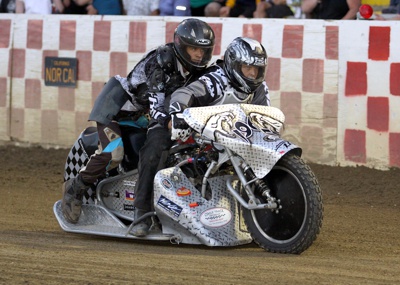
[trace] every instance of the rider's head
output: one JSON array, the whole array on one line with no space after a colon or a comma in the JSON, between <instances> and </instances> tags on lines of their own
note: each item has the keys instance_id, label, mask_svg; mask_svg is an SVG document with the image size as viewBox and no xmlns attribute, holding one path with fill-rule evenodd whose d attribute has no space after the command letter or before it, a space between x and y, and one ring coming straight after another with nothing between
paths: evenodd
<instances>
[{"instance_id":1,"label":"rider's head","mask_svg":"<svg viewBox=\"0 0 400 285\"><path fill-rule=\"evenodd\" d=\"M248 93L254 92L262 83L264 81L268 58L265 49L260 42L253 39L242 37L238 37L231 42L227 48L224 57L224 69L232 85L237 89L243 92Z\"/></svg>"},{"instance_id":2,"label":"rider's head","mask_svg":"<svg viewBox=\"0 0 400 285\"><path fill-rule=\"evenodd\" d=\"M198 19L191 18L182 21L177 27L174 34L174 48L179 61L187 71L191 72L204 69L212 58L213 51L215 43L215 37L214 32L208 24Z\"/></svg>"}]
</instances>

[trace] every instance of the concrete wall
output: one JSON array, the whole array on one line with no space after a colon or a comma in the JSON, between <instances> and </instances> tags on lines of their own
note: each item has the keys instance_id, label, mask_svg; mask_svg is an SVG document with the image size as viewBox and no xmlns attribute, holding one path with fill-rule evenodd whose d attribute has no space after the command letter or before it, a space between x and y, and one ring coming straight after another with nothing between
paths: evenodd
<instances>
[{"instance_id":1,"label":"concrete wall","mask_svg":"<svg viewBox=\"0 0 400 285\"><path fill-rule=\"evenodd\" d=\"M400 38L400 21L336 21L281 19L269 19L205 18L216 32L217 44L214 53L214 59L221 57L227 45L237 36L249 36L261 41L269 53L269 65L266 79L270 89L273 105L281 108L286 115L286 138L303 147L305 157L308 161L331 165L363 165L376 168L400 167ZM105 82L116 73L125 77L146 51L158 45L172 40L174 28L184 18L172 17L88 16L68 15L33 16L0 14L0 141L69 148L83 128L89 125L87 118L96 97ZM76 88L44 86L43 64L45 56L70 57L78 59L78 80Z\"/></svg>"}]
</instances>

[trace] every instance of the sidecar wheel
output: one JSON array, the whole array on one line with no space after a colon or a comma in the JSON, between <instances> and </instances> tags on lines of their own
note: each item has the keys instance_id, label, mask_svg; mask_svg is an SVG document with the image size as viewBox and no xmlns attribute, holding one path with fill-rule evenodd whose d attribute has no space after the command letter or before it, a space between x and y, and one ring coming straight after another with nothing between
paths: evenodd
<instances>
[{"instance_id":1,"label":"sidecar wheel","mask_svg":"<svg viewBox=\"0 0 400 285\"><path fill-rule=\"evenodd\" d=\"M250 210L243 208L243 214L246 225L256 244L269 252L282 253L299 254L306 250L316 239L322 225L323 213L322 194L317 180L314 174L308 165L299 157L293 154L289 153L282 157L264 179L271 191L270 195L281 201L279 203L282 207L278 213L267 210ZM265 197L257 196L260 201L265 202Z\"/></svg>"}]
</instances>

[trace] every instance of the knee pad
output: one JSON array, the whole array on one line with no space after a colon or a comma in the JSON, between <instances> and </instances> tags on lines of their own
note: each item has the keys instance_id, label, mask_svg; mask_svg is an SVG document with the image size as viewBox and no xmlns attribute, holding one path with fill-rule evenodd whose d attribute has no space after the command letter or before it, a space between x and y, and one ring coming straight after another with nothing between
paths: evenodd
<instances>
[{"instance_id":1,"label":"knee pad","mask_svg":"<svg viewBox=\"0 0 400 285\"><path fill-rule=\"evenodd\" d=\"M124 149L123 145L121 145L114 149L111 153L111 160L109 165L109 169L115 168L116 167L122 162L124 155Z\"/></svg>"}]
</instances>

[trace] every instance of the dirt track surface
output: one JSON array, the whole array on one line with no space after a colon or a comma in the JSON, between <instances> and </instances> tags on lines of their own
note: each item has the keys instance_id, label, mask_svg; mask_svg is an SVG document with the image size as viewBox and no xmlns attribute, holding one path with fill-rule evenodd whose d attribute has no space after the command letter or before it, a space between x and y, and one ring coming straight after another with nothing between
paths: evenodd
<instances>
[{"instance_id":1,"label":"dirt track surface","mask_svg":"<svg viewBox=\"0 0 400 285\"><path fill-rule=\"evenodd\" d=\"M322 187L325 211L322 230L317 240L307 251L300 255L287 255L267 253L253 244L234 248L214 248L203 246L173 245L168 242L144 242L66 233L59 226L52 212L53 203L61 198L61 190L63 167L68 150L47 150L40 148L22 148L11 146L0 146L0 284L244 284L400 284L400 170L380 171L361 167L345 168L311 165Z\"/></svg>"}]
</instances>

